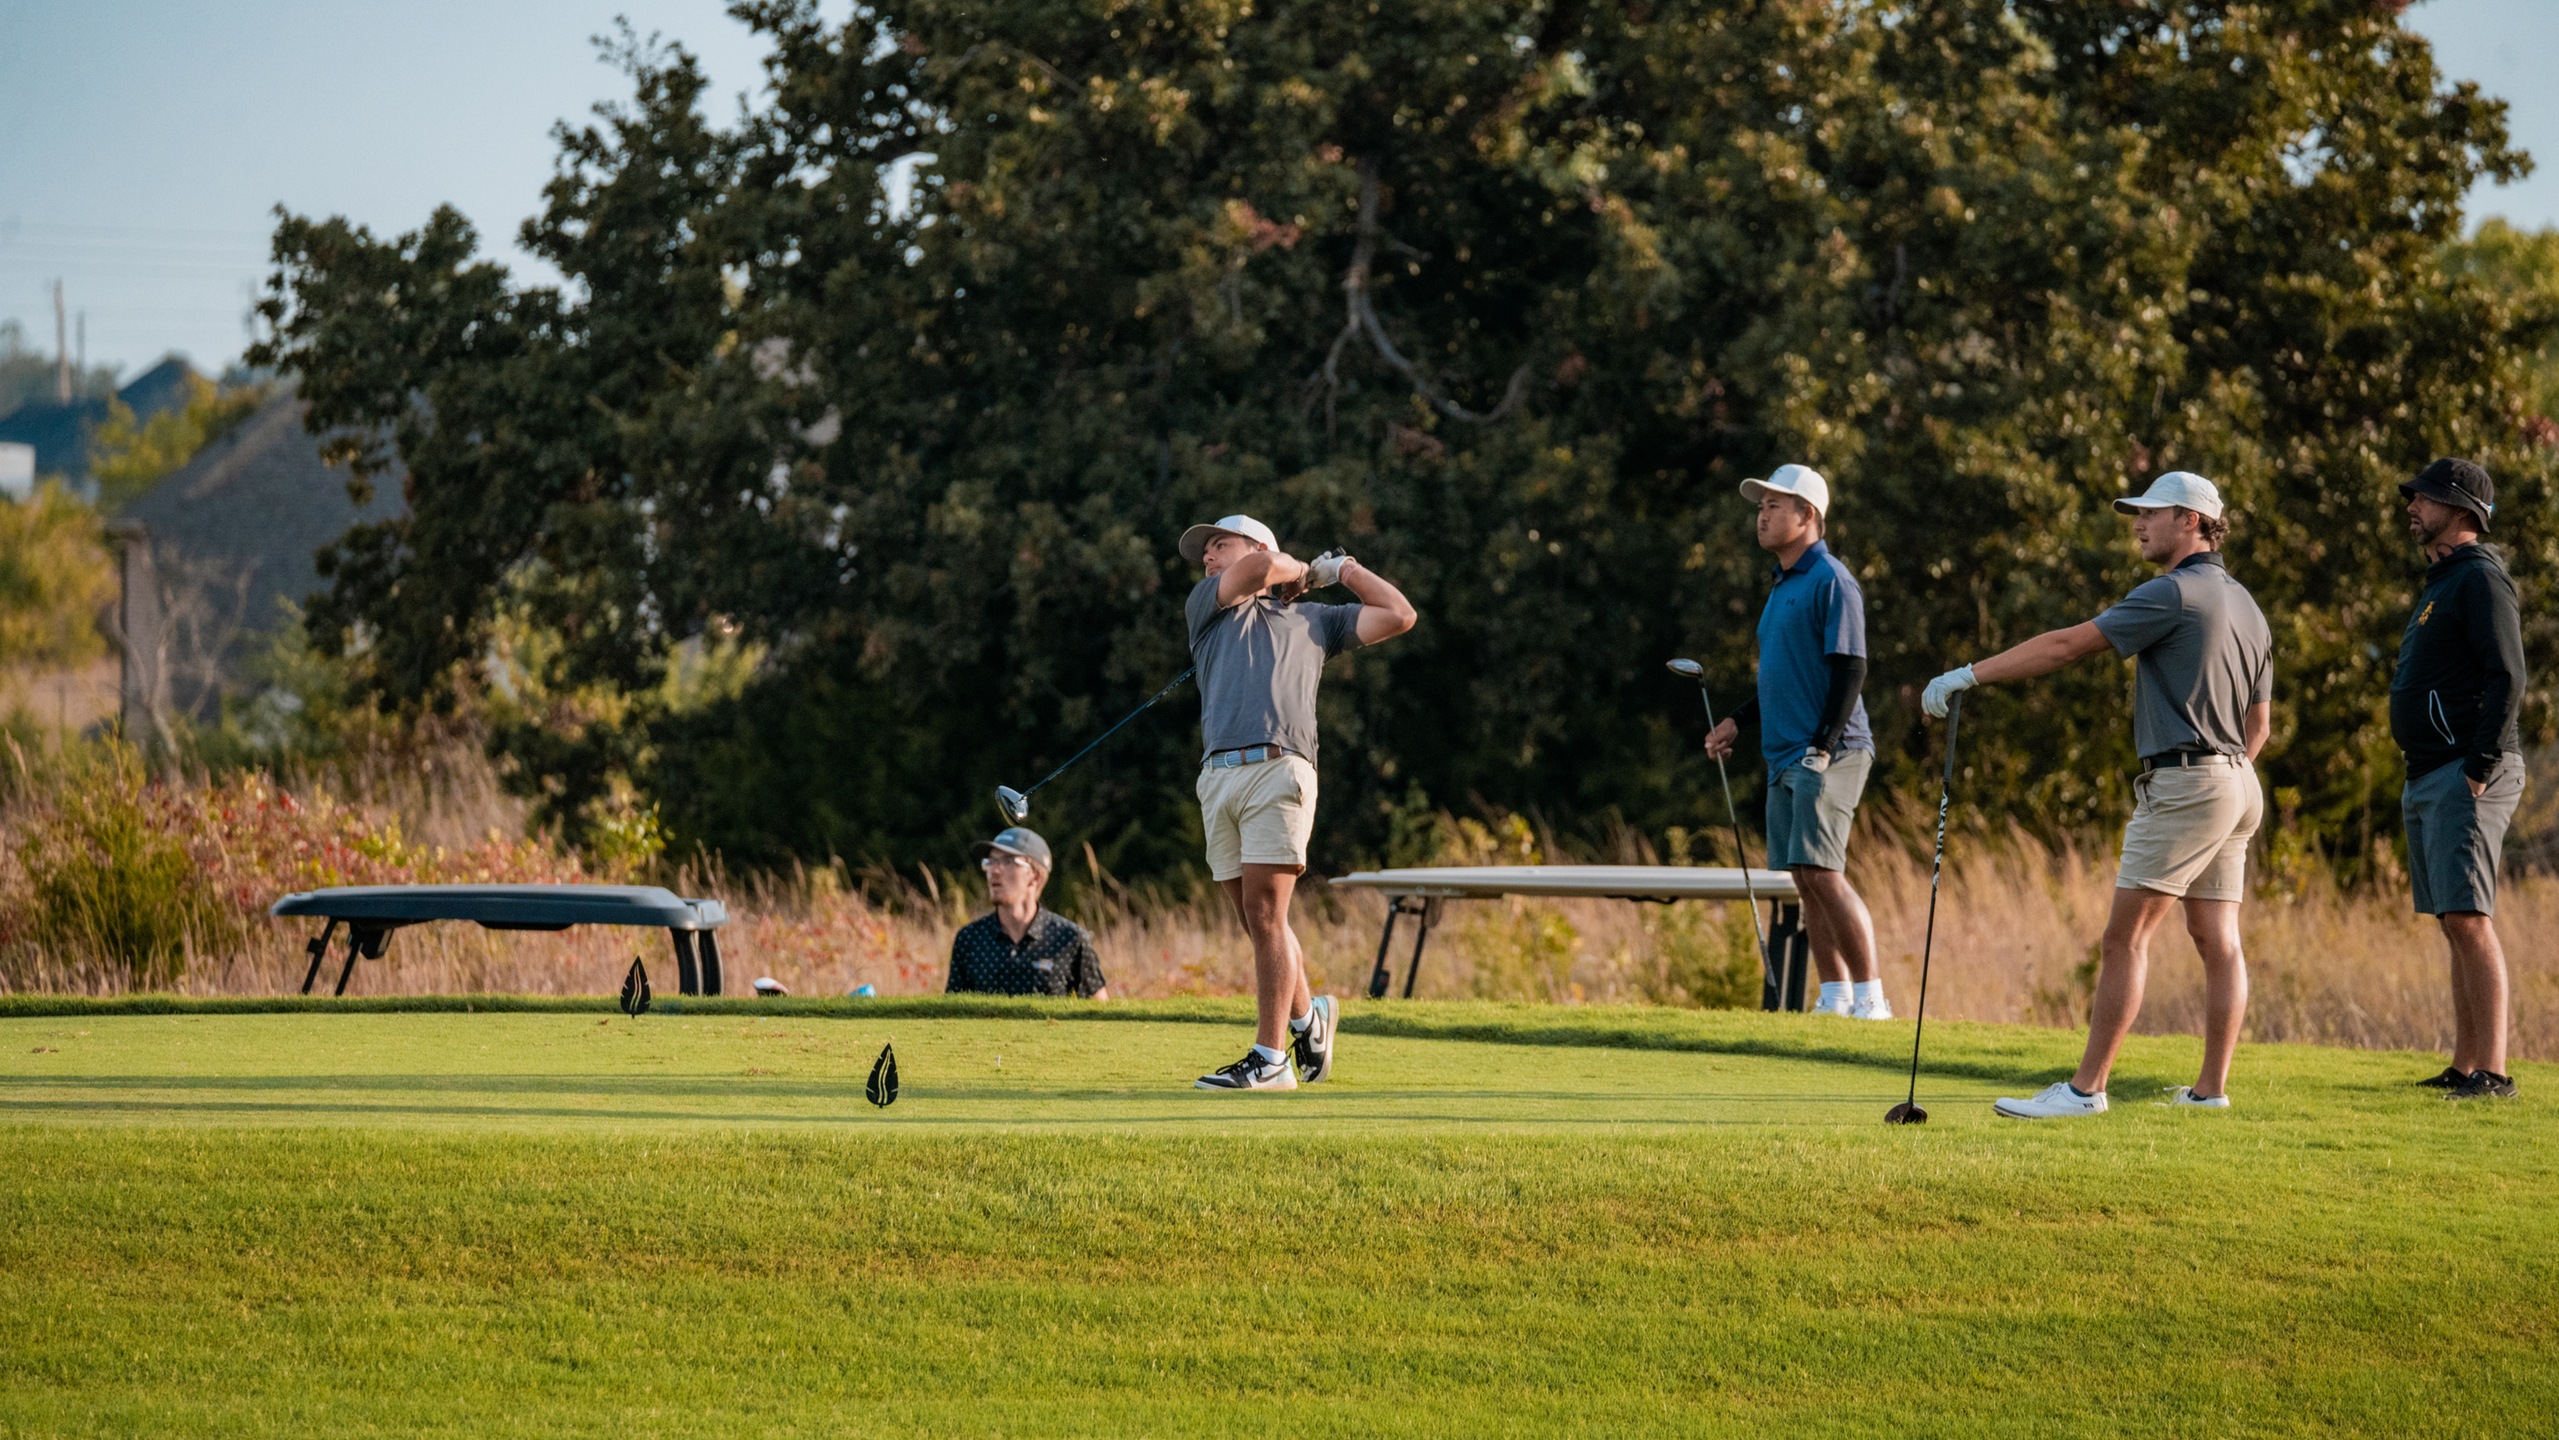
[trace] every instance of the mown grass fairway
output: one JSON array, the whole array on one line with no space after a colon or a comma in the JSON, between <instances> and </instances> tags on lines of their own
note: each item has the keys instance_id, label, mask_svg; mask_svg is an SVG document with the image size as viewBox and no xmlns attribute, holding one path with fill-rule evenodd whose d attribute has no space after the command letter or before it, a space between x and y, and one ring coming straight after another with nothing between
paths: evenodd
<instances>
[{"instance_id":1,"label":"mown grass fairway","mask_svg":"<svg viewBox=\"0 0 2559 1440\"><path fill-rule=\"evenodd\" d=\"M1242 1009L1219 1002L1063 1010L906 1000L867 1008L726 1005L633 1020L605 1013L52 1013L0 1020L0 1434L870 1435L875 1434L2547 1434L2559 1409L2558 1071L2523 1066L2521 1103L2458 1108L2403 1085L2440 1060L2287 1047L2244 1048L2231 1115L2173 1114L2146 1101L2192 1071L2193 1041L2136 1040L2102 1120L2035 1126L1993 1120L1986 1102L2065 1073L2077 1036L1978 1026L1931 1027L1927 1128L1885 1128L1910 1028L1739 1014L1414 1005L1353 1006L1336 1083L1290 1096L1205 1096L1182 1087L1243 1044ZM888 1112L861 1102L861 1078L883 1040L896 1042L907 1089Z\"/></svg>"}]
</instances>

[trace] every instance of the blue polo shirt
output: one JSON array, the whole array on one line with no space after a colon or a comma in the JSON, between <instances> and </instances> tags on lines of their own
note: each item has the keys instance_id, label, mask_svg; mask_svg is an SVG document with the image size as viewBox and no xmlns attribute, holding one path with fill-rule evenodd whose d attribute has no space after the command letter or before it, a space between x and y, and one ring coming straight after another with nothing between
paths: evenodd
<instances>
[{"instance_id":1,"label":"blue polo shirt","mask_svg":"<svg viewBox=\"0 0 2559 1440\"><path fill-rule=\"evenodd\" d=\"M1759 659L1757 682L1763 752L1771 776L1800 760L1818 728L1830 681L1827 655L1867 656L1862 590L1848 568L1829 551L1824 541L1816 540L1793 565L1775 571L1774 585L1757 627ZM1861 696L1852 710L1837 750L1873 750L1871 729Z\"/></svg>"}]
</instances>

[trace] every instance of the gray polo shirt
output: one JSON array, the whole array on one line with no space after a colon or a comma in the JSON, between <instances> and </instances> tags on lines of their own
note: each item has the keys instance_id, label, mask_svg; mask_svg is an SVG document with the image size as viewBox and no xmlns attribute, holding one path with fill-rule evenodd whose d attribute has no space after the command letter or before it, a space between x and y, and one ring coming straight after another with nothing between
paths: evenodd
<instances>
[{"instance_id":1,"label":"gray polo shirt","mask_svg":"<svg viewBox=\"0 0 2559 1440\"><path fill-rule=\"evenodd\" d=\"M1331 656L1360 645L1356 627L1360 604L1280 603L1263 594L1220 608L1217 579L1209 576L1193 589L1186 604L1186 620L1202 698L1203 758L1220 751L1274 743L1313 762L1317 754L1316 698L1323 666Z\"/></svg>"},{"instance_id":2,"label":"gray polo shirt","mask_svg":"<svg viewBox=\"0 0 2559 1440\"><path fill-rule=\"evenodd\" d=\"M2221 553L2208 550L2189 557L2168 573L2143 584L2093 622L2119 655L2136 657L2135 748L2144 759L2176 751L2245 755L2245 714L2252 705L2271 700L2271 633L2249 591L2229 575Z\"/></svg>"}]
</instances>

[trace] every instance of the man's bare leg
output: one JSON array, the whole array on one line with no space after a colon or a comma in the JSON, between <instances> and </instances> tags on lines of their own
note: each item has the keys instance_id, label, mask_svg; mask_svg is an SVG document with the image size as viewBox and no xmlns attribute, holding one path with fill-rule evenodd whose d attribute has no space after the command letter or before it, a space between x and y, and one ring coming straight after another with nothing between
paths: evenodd
<instances>
[{"instance_id":1,"label":"man's bare leg","mask_svg":"<svg viewBox=\"0 0 2559 1440\"><path fill-rule=\"evenodd\" d=\"M2117 888L2103 941L2101 969L2096 985L2087 1046L2071 1085L2084 1094L2103 1092L2118 1052L2138 1014L2144 994L2149 942L2178 900L2174 897L2143 889Z\"/></svg>"},{"instance_id":2,"label":"man's bare leg","mask_svg":"<svg viewBox=\"0 0 2559 1440\"><path fill-rule=\"evenodd\" d=\"M2501 943L2489 916L2476 912L2451 912L2438 917L2451 949L2457 1019L2457 1046L2453 1063L2461 1070L2506 1075L2508 979Z\"/></svg>"},{"instance_id":3,"label":"man's bare leg","mask_svg":"<svg viewBox=\"0 0 2559 1440\"><path fill-rule=\"evenodd\" d=\"M1841 871L1811 866L1790 867L1802 900L1808 941L1821 980L1826 983L1862 983L1880 978L1871 916L1865 904Z\"/></svg>"},{"instance_id":4,"label":"man's bare leg","mask_svg":"<svg viewBox=\"0 0 2559 1440\"><path fill-rule=\"evenodd\" d=\"M1258 1007L1257 1044L1285 1053L1289 1043L1288 1021L1310 1004L1303 972L1301 948L1289 924L1288 913L1301 867L1246 863L1241 878L1222 882L1254 947Z\"/></svg>"},{"instance_id":5,"label":"man's bare leg","mask_svg":"<svg viewBox=\"0 0 2559 1440\"><path fill-rule=\"evenodd\" d=\"M2472 970L2464 961L2460 947L2453 938L2451 925L2443 925L2447 948L2447 962L2453 1006L2455 1032L2451 1059L2452 1067L2467 1074L2472 1069L2468 1059L2481 1049L2472 1024L2475 1009L2470 997Z\"/></svg>"},{"instance_id":6,"label":"man's bare leg","mask_svg":"<svg viewBox=\"0 0 2559 1440\"><path fill-rule=\"evenodd\" d=\"M2184 904L2187 927L2205 966L2207 990L2207 1014L2204 1031L2205 1057L2192 1093L2201 1098L2227 1094L2227 1075L2242 1031L2249 987L2240 929L2239 902L2187 899Z\"/></svg>"}]
</instances>

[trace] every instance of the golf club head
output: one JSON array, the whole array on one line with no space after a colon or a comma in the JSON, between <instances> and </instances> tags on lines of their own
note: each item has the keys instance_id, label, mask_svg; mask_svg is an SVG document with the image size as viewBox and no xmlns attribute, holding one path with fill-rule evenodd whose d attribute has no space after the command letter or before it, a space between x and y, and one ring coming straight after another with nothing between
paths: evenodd
<instances>
[{"instance_id":1,"label":"golf club head","mask_svg":"<svg viewBox=\"0 0 2559 1440\"><path fill-rule=\"evenodd\" d=\"M1691 681L1701 680L1704 673L1702 665L1693 659L1678 658L1666 661L1666 668L1674 674Z\"/></svg>"},{"instance_id":2,"label":"golf club head","mask_svg":"<svg viewBox=\"0 0 2559 1440\"><path fill-rule=\"evenodd\" d=\"M1005 786L997 786L995 793L999 808L1009 824L1017 825L1026 822L1029 811L1028 797L1021 792Z\"/></svg>"},{"instance_id":3,"label":"golf club head","mask_svg":"<svg viewBox=\"0 0 2559 1440\"><path fill-rule=\"evenodd\" d=\"M1929 1118L1925 1109L1914 1103L1906 1102L1894 1105L1885 1116L1885 1123L1892 1125L1912 1125L1925 1124Z\"/></svg>"}]
</instances>

